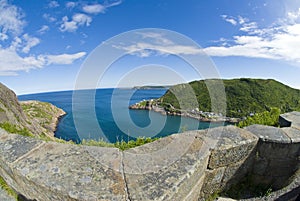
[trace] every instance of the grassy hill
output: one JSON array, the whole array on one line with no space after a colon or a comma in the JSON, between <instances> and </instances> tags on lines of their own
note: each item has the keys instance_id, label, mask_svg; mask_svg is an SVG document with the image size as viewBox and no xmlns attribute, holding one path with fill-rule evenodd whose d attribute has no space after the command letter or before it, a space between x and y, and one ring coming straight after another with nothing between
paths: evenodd
<instances>
[{"instance_id":1,"label":"grassy hill","mask_svg":"<svg viewBox=\"0 0 300 201\"><path fill-rule=\"evenodd\" d=\"M226 116L231 117L240 117L247 116L251 113L256 113L268 110L273 107L281 108L281 112L287 112L295 110L300 111L300 90L294 89L279 82L271 79L266 80L260 79L256 79L240 78L242 79L223 80L226 96L226 101L224 96L220 96L222 93L222 87L217 87L221 80L208 80L194 81L188 84L182 84L173 86L158 100L158 104L168 110L171 108L177 110L177 109L190 110L197 108L201 111L220 113L225 113L222 109L225 103L227 104L226 109ZM212 109L211 104L213 98L217 104L215 108ZM206 84L209 84L211 91L209 92ZM187 90L190 86L194 90ZM198 101L198 105L194 103Z\"/></svg>"}]
</instances>

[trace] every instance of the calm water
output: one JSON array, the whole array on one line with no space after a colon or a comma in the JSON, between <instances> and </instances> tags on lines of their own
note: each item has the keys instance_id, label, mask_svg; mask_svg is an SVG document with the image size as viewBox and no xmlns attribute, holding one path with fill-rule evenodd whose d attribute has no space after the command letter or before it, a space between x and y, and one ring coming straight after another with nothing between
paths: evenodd
<instances>
[{"instance_id":1,"label":"calm water","mask_svg":"<svg viewBox=\"0 0 300 201\"><path fill-rule=\"evenodd\" d=\"M165 89L142 90L120 89L97 89L96 91L92 90L87 90L77 91L78 97L72 101L73 91L68 91L44 93L18 96L19 100L36 100L50 102L68 113L60 121L55 136L67 140L71 140L79 142L83 139L94 139L98 140L99 138L106 139L111 142L115 142L118 140L123 140L127 141L139 136L152 137L161 137L180 132L183 130L200 129L204 129L213 126L213 127L223 125L220 123L211 124L206 122L199 122L196 120L188 118L183 118L176 116L165 116L155 112L143 110L129 110L128 106L144 99L153 99L161 97L166 91ZM95 99L95 107L93 107L97 118L93 118L92 112L87 109L94 103L87 99L92 94ZM77 121L80 125L75 126L73 114L78 117ZM93 123L93 119L100 126L102 133L99 133L99 129Z\"/></svg>"}]
</instances>

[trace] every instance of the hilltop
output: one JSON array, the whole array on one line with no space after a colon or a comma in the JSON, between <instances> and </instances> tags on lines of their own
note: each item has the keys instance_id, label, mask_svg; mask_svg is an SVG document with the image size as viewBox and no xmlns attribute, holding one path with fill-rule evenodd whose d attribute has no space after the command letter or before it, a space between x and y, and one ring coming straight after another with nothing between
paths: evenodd
<instances>
[{"instance_id":1,"label":"hilltop","mask_svg":"<svg viewBox=\"0 0 300 201\"><path fill-rule=\"evenodd\" d=\"M180 84L172 87L160 98L151 103L137 103L141 105L147 105L148 109L149 105L157 107L166 111L167 114L172 114L179 115L186 112L199 114L205 116L217 116L238 117L242 117L269 110L273 107L280 108L281 112L300 111L300 90L294 89L275 80L271 79L260 79L240 78L242 79L220 80L215 79L195 81L185 84ZM220 96L221 92L217 92L222 88L216 86L223 81L226 97ZM215 100L217 106L212 110L211 103L212 98ZM210 94L206 84L210 84L212 90ZM138 105L130 107L137 110ZM188 89L190 86L193 90L193 93ZM226 108L226 115L224 109L224 108Z\"/></svg>"}]
</instances>

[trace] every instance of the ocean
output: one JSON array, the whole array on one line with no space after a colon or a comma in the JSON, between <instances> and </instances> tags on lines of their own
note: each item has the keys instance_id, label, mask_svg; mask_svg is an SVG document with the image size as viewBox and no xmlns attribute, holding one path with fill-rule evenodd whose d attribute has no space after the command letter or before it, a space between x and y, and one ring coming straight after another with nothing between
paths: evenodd
<instances>
[{"instance_id":1,"label":"ocean","mask_svg":"<svg viewBox=\"0 0 300 201\"><path fill-rule=\"evenodd\" d=\"M161 97L166 91L166 89L99 89L95 90L65 91L23 95L18 96L19 101L28 100L37 100L51 103L56 106L63 109L67 114L61 118L55 133L55 137L67 140L71 140L78 143L84 139L105 140L113 143L122 140L126 141L134 139L137 137L162 137L188 130L204 129L223 125L223 123L218 123L200 122L194 119L177 116L166 116L152 111L144 110L132 110L128 109L129 105L145 100L155 99ZM91 100L86 97L94 97ZM74 98L73 94L77 94Z\"/></svg>"}]
</instances>

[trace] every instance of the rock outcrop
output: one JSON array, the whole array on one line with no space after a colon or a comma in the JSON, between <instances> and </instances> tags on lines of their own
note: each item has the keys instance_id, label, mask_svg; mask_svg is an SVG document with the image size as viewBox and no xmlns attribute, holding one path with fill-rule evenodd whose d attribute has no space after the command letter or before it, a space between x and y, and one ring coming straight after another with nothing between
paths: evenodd
<instances>
[{"instance_id":1,"label":"rock outcrop","mask_svg":"<svg viewBox=\"0 0 300 201\"><path fill-rule=\"evenodd\" d=\"M37 101L21 101L20 103L22 107L24 112L27 116L28 117L30 122L34 122L41 126L42 133L46 134L48 136L54 137L54 133L56 130L57 125L59 120L62 116L66 114L63 110L49 103Z\"/></svg>"},{"instance_id":2,"label":"rock outcrop","mask_svg":"<svg viewBox=\"0 0 300 201\"><path fill-rule=\"evenodd\" d=\"M47 136L53 139L56 126L57 122L60 117L66 113L64 111L54 106L49 103L44 103L37 101L31 101L19 102L15 93L2 84L0 82L0 124L6 123L6 126L14 127L17 130L25 130L34 135L35 136Z\"/></svg>"}]
</instances>

